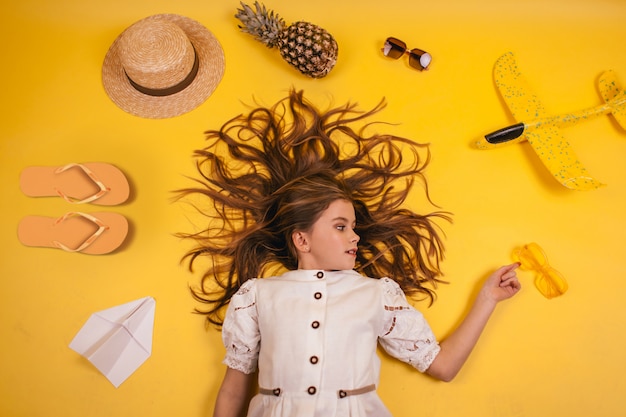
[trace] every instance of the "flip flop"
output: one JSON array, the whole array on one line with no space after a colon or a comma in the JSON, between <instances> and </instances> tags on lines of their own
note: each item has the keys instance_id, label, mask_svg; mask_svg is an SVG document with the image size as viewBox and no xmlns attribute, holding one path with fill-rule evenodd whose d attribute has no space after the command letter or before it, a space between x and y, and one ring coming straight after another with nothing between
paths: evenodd
<instances>
[{"instance_id":1,"label":"flip flop","mask_svg":"<svg viewBox=\"0 0 626 417\"><path fill-rule=\"evenodd\" d=\"M116 205L125 202L129 196L129 183L123 172L111 164L98 162L80 164L73 163L63 166L34 166L25 168L20 175L20 187L25 195L32 197L59 196L71 203L77 204L88 203L103 205Z\"/></svg>"},{"instance_id":2,"label":"flip flop","mask_svg":"<svg viewBox=\"0 0 626 417\"><path fill-rule=\"evenodd\" d=\"M40 216L26 216L20 222L18 228L18 238L24 246L58 248L70 252L78 252L95 255L107 254L118 248L126 238L128 231L128 220L120 214L109 212L97 212L88 214L80 212L70 212L59 218L55 218Z\"/></svg>"}]
</instances>

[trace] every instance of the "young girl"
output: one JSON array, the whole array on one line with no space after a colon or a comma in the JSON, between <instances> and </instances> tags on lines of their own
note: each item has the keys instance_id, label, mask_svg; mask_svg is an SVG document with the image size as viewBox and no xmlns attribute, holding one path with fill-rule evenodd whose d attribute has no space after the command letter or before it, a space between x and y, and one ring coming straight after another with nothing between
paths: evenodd
<instances>
[{"instance_id":1,"label":"young girl","mask_svg":"<svg viewBox=\"0 0 626 417\"><path fill-rule=\"evenodd\" d=\"M239 416L247 410L248 416L390 416L375 390L378 384L380 362L376 352L378 343L393 356L438 379L451 381L469 356L497 303L516 294L521 289L515 273L516 264L501 267L487 279L467 316L451 335L439 343L422 315L408 303L405 294L428 299L432 303L441 274L439 263L444 253L437 220L449 220L448 213L436 212L420 215L403 207L416 180L422 184L426 199L430 202L423 171L430 159L427 148L408 139L388 135L366 134L373 123L353 127L383 108L383 102L367 113L348 105L320 112L298 92L290 91L289 96L270 108L259 107L226 123L220 130L207 132L208 147L196 152L200 176L199 186L181 190L181 195L207 197L212 208L200 210L210 218L205 230L184 236L195 239L199 245L188 253L190 268L203 256L210 262L199 287L193 289L194 297L210 306L205 312L209 322L222 327L227 369L214 409L214 417ZM258 393L248 402L252 376L258 371Z\"/></svg>"}]
</instances>

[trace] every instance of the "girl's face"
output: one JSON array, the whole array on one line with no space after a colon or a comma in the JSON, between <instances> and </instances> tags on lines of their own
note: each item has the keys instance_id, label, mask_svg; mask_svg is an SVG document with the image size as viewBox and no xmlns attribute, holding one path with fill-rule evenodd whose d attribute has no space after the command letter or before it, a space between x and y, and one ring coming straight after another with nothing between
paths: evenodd
<instances>
[{"instance_id":1,"label":"girl's face","mask_svg":"<svg viewBox=\"0 0 626 417\"><path fill-rule=\"evenodd\" d=\"M294 237L299 250L299 269L346 270L351 270L355 266L359 236L355 233L356 219L354 207L351 202L344 200L334 200L322 214L309 231L296 233Z\"/></svg>"}]
</instances>

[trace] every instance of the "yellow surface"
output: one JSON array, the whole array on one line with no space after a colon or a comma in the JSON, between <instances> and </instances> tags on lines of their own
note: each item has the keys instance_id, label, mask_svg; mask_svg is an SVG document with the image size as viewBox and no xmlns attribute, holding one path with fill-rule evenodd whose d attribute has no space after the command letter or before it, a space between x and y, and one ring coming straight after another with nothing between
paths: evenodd
<instances>
[{"instance_id":1,"label":"yellow surface","mask_svg":"<svg viewBox=\"0 0 626 417\"><path fill-rule=\"evenodd\" d=\"M432 143L433 160L428 172L433 199L455 215L455 224L446 227L448 252L444 267L451 284L442 288L433 308L422 307L437 335L444 338L466 310L480 280L496 266L509 262L513 248L534 240L544 248L552 265L565 275L570 287L565 295L548 301L532 286L532 272L519 271L525 287L516 299L500 306L465 368L452 384L439 383L385 356L379 393L395 416L622 416L624 401L626 299L626 168L626 133L607 115L562 131L590 173L609 186L592 192L571 192L554 181L526 142L485 152L469 147L477 136L514 123L493 86L492 65L501 54L513 50L526 78L549 112L557 114L602 103L595 84L601 71L612 69L626 86L625 28L626 4L623 0L443 1L439 2L318 0L310 3L278 0L266 3L289 21L306 19L327 28L339 42L339 63L326 79L309 80L290 68L278 55L237 30L233 13L239 2L202 0L146 1L25 0L1 5L2 65L0 180L2 194L0 288L0 415L14 417L85 416L209 416L223 372L220 333L204 330L202 318L190 313L194 306L186 286L196 278L178 262L188 245L172 236L176 231L192 231L190 207L170 203L170 190L189 184L184 176L194 174L191 151L203 146L203 130L218 127L255 98L270 105L292 86L301 88L322 105L353 100L370 109L384 96L390 104L378 118L396 123L388 132ZM119 110L105 94L100 81L101 63L111 42L128 25L148 15L165 12L182 14L200 21L213 31L225 49L226 75L207 102L189 114L166 120L141 119ZM90 161L113 162L128 174L135 194L127 204L112 209L129 217L133 231L122 251L106 257L23 247L15 237L19 219L30 214L58 216L73 208L59 198L32 199L20 194L18 176L23 167ZM153 356L117 389L68 345L91 313L148 295L157 299ZM386 36L395 36L434 55L429 72L412 71L405 60L393 61L381 56L380 48Z\"/></svg>"}]
</instances>

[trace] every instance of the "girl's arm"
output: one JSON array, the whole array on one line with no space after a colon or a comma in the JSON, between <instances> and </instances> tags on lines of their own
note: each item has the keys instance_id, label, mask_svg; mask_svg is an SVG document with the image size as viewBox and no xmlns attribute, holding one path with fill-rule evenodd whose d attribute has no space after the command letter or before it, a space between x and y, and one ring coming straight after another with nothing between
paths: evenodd
<instances>
[{"instance_id":1,"label":"girl's arm","mask_svg":"<svg viewBox=\"0 0 626 417\"><path fill-rule=\"evenodd\" d=\"M246 408L253 374L249 375L237 370L228 367L217 397L213 417L241 417Z\"/></svg>"},{"instance_id":2,"label":"girl's arm","mask_svg":"<svg viewBox=\"0 0 626 417\"><path fill-rule=\"evenodd\" d=\"M499 268L493 273L484 284L468 314L456 330L440 343L441 350L425 373L439 379L448 382L455 377L471 353L496 306L498 302L510 298L520 290L521 286L517 278L515 270L520 264L516 263Z\"/></svg>"}]
</instances>

